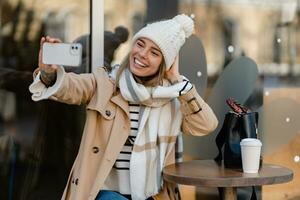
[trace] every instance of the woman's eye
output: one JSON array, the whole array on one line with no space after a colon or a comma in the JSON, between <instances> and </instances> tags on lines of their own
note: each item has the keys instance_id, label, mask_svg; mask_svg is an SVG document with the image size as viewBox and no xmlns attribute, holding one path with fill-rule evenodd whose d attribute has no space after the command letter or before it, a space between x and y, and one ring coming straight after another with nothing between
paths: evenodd
<instances>
[{"instance_id":1,"label":"woman's eye","mask_svg":"<svg viewBox=\"0 0 300 200\"><path fill-rule=\"evenodd\" d=\"M159 54L158 53L153 51L152 54L155 56L159 56Z\"/></svg>"},{"instance_id":2,"label":"woman's eye","mask_svg":"<svg viewBox=\"0 0 300 200\"><path fill-rule=\"evenodd\" d=\"M143 44L139 42L137 42L137 44L139 47L143 47Z\"/></svg>"}]
</instances>

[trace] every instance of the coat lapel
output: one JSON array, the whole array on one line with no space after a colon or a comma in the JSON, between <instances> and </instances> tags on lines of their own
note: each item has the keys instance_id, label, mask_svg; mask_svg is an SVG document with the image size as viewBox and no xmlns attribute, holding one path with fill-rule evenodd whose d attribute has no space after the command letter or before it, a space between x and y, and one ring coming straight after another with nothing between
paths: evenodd
<instances>
[{"instance_id":1,"label":"coat lapel","mask_svg":"<svg viewBox=\"0 0 300 200\"><path fill-rule=\"evenodd\" d=\"M106 107L107 103L109 100L114 103L124 111L128 118L130 117L129 114L129 107L128 103L122 96L120 92L118 92L118 94L114 96L111 96L114 94L111 92L108 93L110 94L101 95L100 97L96 95L92 98L90 102L87 106L87 109L95 110L102 114L103 115L105 115ZM104 92L98 91L98 93L102 93ZM109 89L108 91L110 91Z\"/></svg>"},{"instance_id":2,"label":"coat lapel","mask_svg":"<svg viewBox=\"0 0 300 200\"><path fill-rule=\"evenodd\" d=\"M130 117L129 114L129 107L128 103L122 96L120 92L118 92L118 94L112 97L111 100L114 103L120 107L126 114L128 118Z\"/></svg>"}]
</instances>

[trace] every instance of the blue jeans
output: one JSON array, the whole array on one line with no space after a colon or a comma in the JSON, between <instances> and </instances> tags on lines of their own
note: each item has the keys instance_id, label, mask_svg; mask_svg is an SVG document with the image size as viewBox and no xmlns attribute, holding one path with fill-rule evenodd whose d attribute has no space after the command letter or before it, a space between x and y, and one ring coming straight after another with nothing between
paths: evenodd
<instances>
[{"instance_id":1,"label":"blue jeans","mask_svg":"<svg viewBox=\"0 0 300 200\"><path fill-rule=\"evenodd\" d=\"M123 196L119 193L114 191L106 190L101 190L98 194L95 200L129 200Z\"/></svg>"}]
</instances>

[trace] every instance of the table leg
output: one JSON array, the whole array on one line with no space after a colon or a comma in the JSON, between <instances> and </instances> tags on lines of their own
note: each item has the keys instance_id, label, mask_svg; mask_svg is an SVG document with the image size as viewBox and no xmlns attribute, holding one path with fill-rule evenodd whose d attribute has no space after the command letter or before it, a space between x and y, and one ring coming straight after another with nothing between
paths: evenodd
<instances>
[{"instance_id":1,"label":"table leg","mask_svg":"<svg viewBox=\"0 0 300 200\"><path fill-rule=\"evenodd\" d=\"M226 187L224 188L223 189L223 193L222 197L223 195L223 200L237 200L237 188L235 187Z\"/></svg>"}]
</instances>

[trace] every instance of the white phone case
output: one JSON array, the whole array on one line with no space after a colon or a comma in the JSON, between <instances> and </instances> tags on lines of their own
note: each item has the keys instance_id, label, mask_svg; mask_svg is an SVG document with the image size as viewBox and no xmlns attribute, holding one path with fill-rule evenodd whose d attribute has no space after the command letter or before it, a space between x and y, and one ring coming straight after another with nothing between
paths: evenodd
<instances>
[{"instance_id":1,"label":"white phone case","mask_svg":"<svg viewBox=\"0 0 300 200\"><path fill-rule=\"evenodd\" d=\"M82 45L79 43L44 43L43 45L43 49L42 62L45 64L53 64L67 66L79 66L81 65L82 55Z\"/></svg>"}]
</instances>

